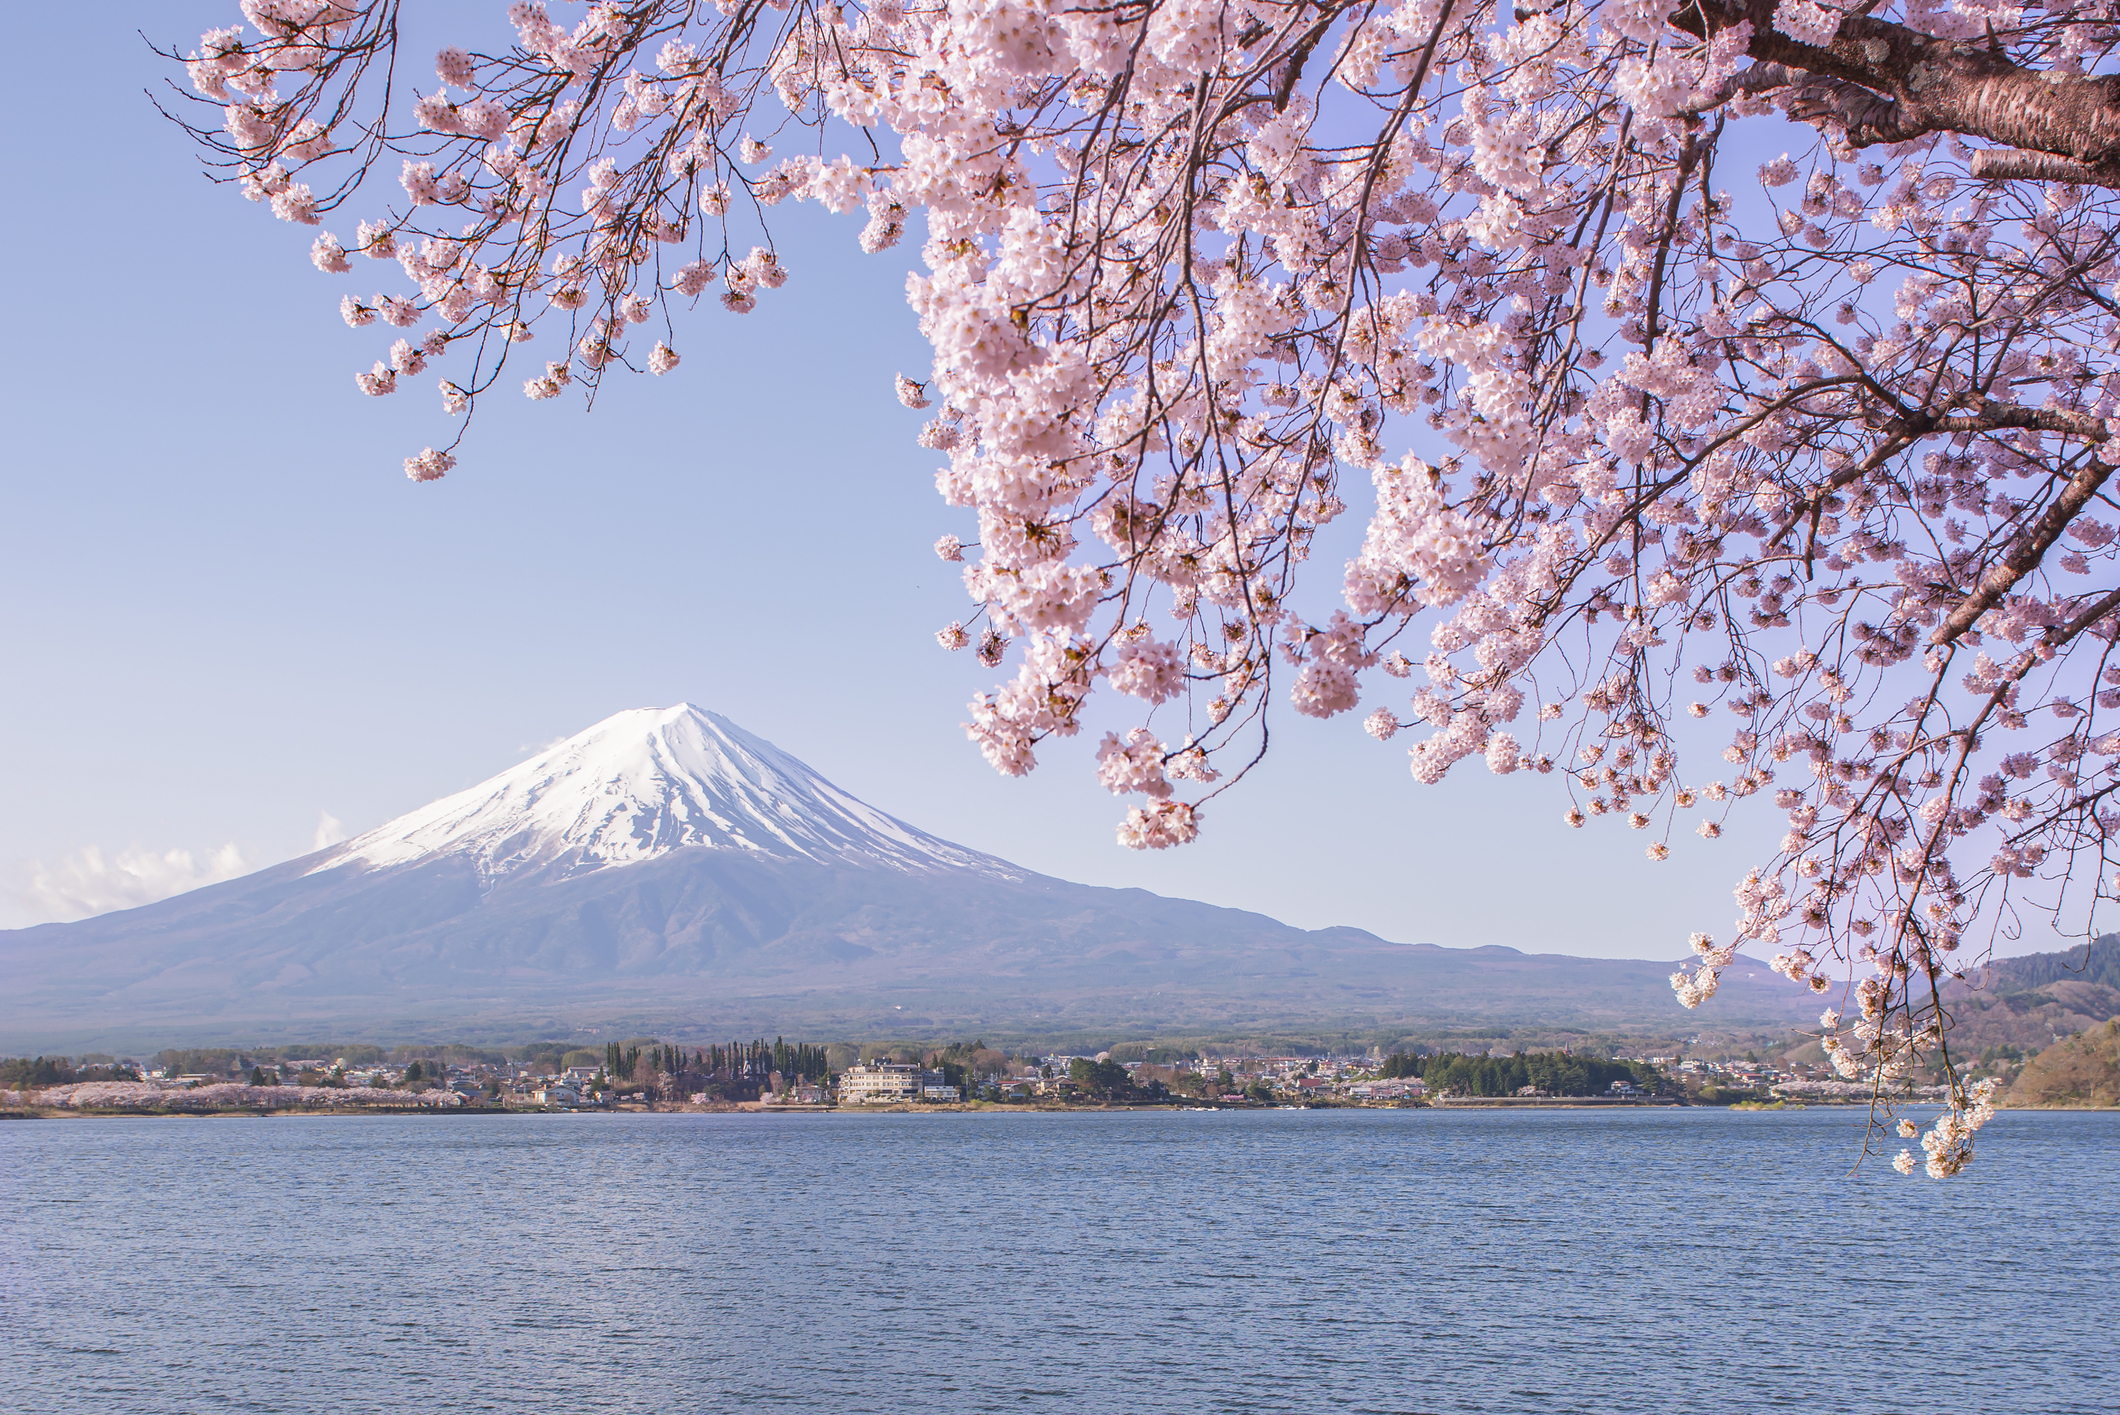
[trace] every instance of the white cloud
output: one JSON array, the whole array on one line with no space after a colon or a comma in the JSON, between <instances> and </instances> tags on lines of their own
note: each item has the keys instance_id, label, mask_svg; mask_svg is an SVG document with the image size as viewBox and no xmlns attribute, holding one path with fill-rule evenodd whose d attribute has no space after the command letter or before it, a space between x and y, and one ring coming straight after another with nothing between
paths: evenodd
<instances>
[{"instance_id":1,"label":"white cloud","mask_svg":"<svg viewBox=\"0 0 2120 1415\"><path fill-rule=\"evenodd\" d=\"M314 833L312 845L312 850L322 850L345 840L349 837L341 821L326 811L320 811L319 820Z\"/></svg>"},{"instance_id":2,"label":"white cloud","mask_svg":"<svg viewBox=\"0 0 2120 1415\"><path fill-rule=\"evenodd\" d=\"M107 859L99 847L89 845L49 866L41 859L28 863L25 884L11 893L33 921L67 921L137 906L247 873L255 867L236 843L231 841L197 859L189 850L148 851L135 846Z\"/></svg>"}]
</instances>

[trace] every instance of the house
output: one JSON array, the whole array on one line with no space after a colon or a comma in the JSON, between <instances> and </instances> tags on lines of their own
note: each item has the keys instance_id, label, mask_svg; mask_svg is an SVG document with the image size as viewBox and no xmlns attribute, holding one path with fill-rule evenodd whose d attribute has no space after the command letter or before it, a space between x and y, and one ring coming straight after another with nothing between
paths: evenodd
<instances>
[{"instance_id":1,"label":"house","mask_svg":"<svg viewBox=\"0 0 2120 1415\"><path fill-rule=\"evenodd\" d=\"M534 1103L545 1106L566 1106L579 1105L581 1098L580 1092L572 1086L561 1084L549 1084L531 1092L531 1099Z\"/></svg>"}]
</instances>

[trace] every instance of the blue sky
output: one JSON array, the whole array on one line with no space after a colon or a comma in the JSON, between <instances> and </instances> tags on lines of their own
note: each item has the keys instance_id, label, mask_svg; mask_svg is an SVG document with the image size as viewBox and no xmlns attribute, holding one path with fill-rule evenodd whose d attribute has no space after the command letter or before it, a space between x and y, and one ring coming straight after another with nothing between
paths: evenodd
<instances>
[{"instance_id":1,"label":"blue sky","mask_svg":"<svg viewBox=\"0 0 2120 1415\"><path fill-rule=\"evenodd\" d=\"M1559 778L1491 777L1475 762L1439 789L1418 787L1406 772L1405 741L1374 743L1351 714L1324 724L1281 713L1269 761L1241 791L1216 803L1194 847L1139 856L1112 841L1123 807L1088 771L1096 735L1048 745L1030 779L997 778L963 737L964 702L992 676L930 636L970 606L931 541L971 529L932 489L936 455L913 443L920 417L895 403L893 374L925 374L926 352L902 293L918 244L864 257L856 219L780 208L775 238L793 277L746 318L705 306L676 331L684 366L665 379L615 378L590 414L575 400L491 400L458 469L438 485L410 484L400 461L449 431L430 390L368 400L352 384L395 334L345 328L336 301L394 281L319 275L305 258L310 236L201 178L183 136L157 117L141 92L164 76L134 29L187 44L234 5L37 7L14 17L22 53L94 55L94 65L24 64L0 95L9 132L40 132L66 112L66 141L11 144L1 161L20 204L0 234L8 265L0 573L0 732L13 749L0 835L0 926L41 916L28 881L82 852L237 849L257 867L310 850L325 813L353 833L472 783L617 710L689 700L730 715L870 801L929 830L1054 875L1253 908L1305 926L1357 925L1394 939L1615 956L1678 956L1691 929L1728 932L1751 831L1709 845L1683 833L1660 866L1624 828L1567 830ZM1319 581L1331 584L1349 547L1320 547Z\"/></svg>"}]
</instances>

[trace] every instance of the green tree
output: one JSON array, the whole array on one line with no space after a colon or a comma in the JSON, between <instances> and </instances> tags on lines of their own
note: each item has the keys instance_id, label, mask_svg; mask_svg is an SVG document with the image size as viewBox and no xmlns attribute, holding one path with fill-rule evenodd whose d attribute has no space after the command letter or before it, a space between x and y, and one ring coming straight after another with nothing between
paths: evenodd
<instances>
[{"instance_id":1,"label":"green tree","mask_svg":"<svg viewBox=\"0 0 2120 1415\"><path fill-rule=\"evenodd\" d=\"M1126 1095L1131 1091L1131 1080L1123 1065L1111 1060L1096 1061L1078 1057L1070 1061L1070 1078L1079 1086L1103 1099Z\"/></svg>"},{"instance_id":2,"label":"green tree","mask_svg":"<svg viewBox=\"0 0 2120 1415\"><path fill-rule=\"evenodd\" d=\"M224 1048L201 1049L167 1049L157 1053L153 1061L157 1067L166 1069L169 1075L238 1075L243 1062L242 1054L236 1050Z\"/></svg>"},{"instance_id":3,"label":"green tree","mask_svg":"<svg viewBox=\"0 0 2120 1415\"><path fill-rule=\"evenodd\" d=\"M0 1062L0 1089L22 1089L66 1084L76 1079L73 1067L66 1058L48 1058L41 1056L34 1058L11 1058Z\"/></svg>"},{"instance_id":4,"label":"green tree","mask_svg":"<svg viewBox=\"0 0 2120 1415\"><path fill-rule=\"evenodd\" d=\"M1378 1070L1384 1078L1419 1078L1433 1091L1480 1097L1508 1096L1527 1086L1555 1095L1583 1096L1607 1093L1614 1081L1627 1080L1651 1089L1660 1078L1655 1069L1635 1063L1577 1056L1561 1052L1521 1052L1505 1057L1443 1053L1420 1055L1394 1052Z\"/></svg>"}]
</instances>

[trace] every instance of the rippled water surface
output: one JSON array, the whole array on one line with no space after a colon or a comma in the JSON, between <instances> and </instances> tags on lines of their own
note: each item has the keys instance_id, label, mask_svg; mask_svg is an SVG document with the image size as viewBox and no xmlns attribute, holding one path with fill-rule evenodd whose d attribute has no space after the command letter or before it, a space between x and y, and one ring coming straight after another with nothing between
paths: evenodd
<instances>
[{"instance_id":1,"label":"rippled water surface","mask_svg":"<svg viewBox=\"0 0 2120 1415\"><path fill-rule=\"evenodd\" d=\"M2120 1115L2003 1113L1983 1134L1981 1159L1961 1181L1901 1180L1875 1161L1853 1178L1861 1115L1812 1111L1344 1112L57 1120L0 1124L0 1409L16 1412L715 1412L1701 1411L2071 1412L2120 1409L2114 1258Z\"/></svg>"}]
</instances>

